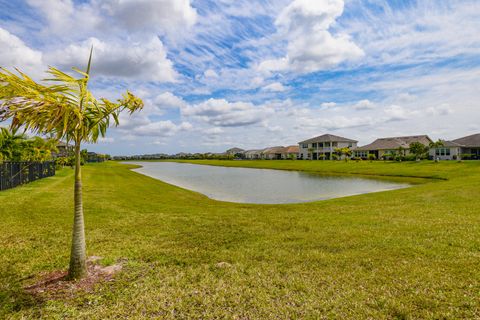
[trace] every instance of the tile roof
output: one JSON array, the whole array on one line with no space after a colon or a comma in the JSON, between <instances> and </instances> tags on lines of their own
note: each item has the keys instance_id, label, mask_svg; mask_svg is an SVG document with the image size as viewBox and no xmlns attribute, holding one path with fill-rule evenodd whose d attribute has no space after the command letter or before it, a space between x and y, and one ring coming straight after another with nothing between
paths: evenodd
<instances>
[{"instance_id":1,"label":"tile roof","mask_svg":"<svg viewBox=\"0 0 480 320\"><path fill-rule=\"evenodd\" d=\"M307 143L326 142L350 142L354 143L358 141L338 136L330 134L325 134L316 137L299 142L299 144L303 143Z\"/></svg>"},{"instance_id":2,"label":"tile roof","mask_svg":"<svg viewBox=\"0 0 480 320\"><path fill-rule=\"evenodd\" d=\"M286 148L282 146L278 146L274 147L271 147L266 149L261 153L268 154L279 154L284 153L286 152Z\"/></svg>"},{"instance_id":3,"label":"tile roof","mask_svg":"<svg viewBox=\"0 0 480 320\"><path fill-rule=\"evenodd\" d=\"M480 147L480 134L474 134L469 136L468 136L453 140L451 141L460 144L466 147Z\"/></svg>"},{"instance_id":4,"label":"tile roof","mask_svg":"<svg viewBox=\"0 0 480 320\"><path fill-rule=\"evenodd\" d=\"M452 141L440 140L443 142L443 146L446 147L462 147L464 146L460 144Z\"/></svg>"},{"instance_id":5,"label":"tile roof","mask_svg":"<svg viewBox=\"0 0 480 320\"><path fill-rule=\"evenodd\" d=\"M294 145L286 147L286 153L299 153L299 146L297 145Z\"/></svg>"},{"instance_id":6,"label":"tile roof","mask_svg":"<svg viewBox=\"0 0 480 320\"><path fill-rule=\"evenodd\" d=\"M372 143L364 146L359 147L354 150L358 151L381 150L392 150L397 149L401 147L407 149L409 148L410 144L415 142L419 142L425 145L429 145L432 141L427 135L420 135L418 136L409 136L399 137L381 138L376 140Z\"/></svg>"},{"instance_id":7,"label":"tile roof","mask_svg":"<svg viewBox=\"0 0 480 320\"><path fill-rule=\"evenodd\" d=\"M236 147L226 150L225 154L226 153L228 154L232 154L241 153L245 151L246 150Z\"/></svg>"}]
</instances>

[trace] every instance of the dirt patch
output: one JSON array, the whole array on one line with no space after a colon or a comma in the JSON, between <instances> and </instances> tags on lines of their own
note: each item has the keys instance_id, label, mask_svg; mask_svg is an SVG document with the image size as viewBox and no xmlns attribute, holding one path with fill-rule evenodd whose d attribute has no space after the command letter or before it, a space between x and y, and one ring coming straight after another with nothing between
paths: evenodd
<instances>
[{"instance_id":1,"label":"dirt patch","mask_svg":"<svg viewBox=\"0 0 480 320\"><path fill-rule=\"evenodd\" d=\"M113 281L115 275L122 270L123 265L125 261L120 261L116 264L104 267L97 263L103 258L94 256L89 258L87 261L87 276L78 280L67 280L67 271L55 271L42 275L37 282L33 285L24 288L26 292L38 298L42 299L46 298L51 299L61 299L73 297L78 293L92 292L96 285L105 282Z\"/></svg>"}]
</instances>

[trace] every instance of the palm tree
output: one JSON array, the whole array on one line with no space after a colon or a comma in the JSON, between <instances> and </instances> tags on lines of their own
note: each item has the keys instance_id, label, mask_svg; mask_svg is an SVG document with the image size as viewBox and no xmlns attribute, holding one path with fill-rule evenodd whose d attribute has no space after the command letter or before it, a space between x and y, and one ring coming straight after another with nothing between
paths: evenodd
<instances>
[{"instance_id":1,"label":"palm tree","mask_svg":"<svg viewBox=\"0 0 480 320\"><path fill-rule=\"evenodd\" d=\"M22 134L17 134L17 130L10 130L1 126L0 131L0 152L2 160L11 161L21 161L23 157L23 154L25 150L24 146L27 141L26 135Z\"/></svg>"},{"instance_id":2,"label":"palm tree","mask_svg":"<svg viewBox=\"0 0 480 320\"><path fill-rule=\"evenodd\" d=\"M114 102L108 100L104 98L97 100L87 88L90 77L89 77L93 47L92 48L85 73L76 68L72 69L80 74L79 78L73 77L53 67L49 67L48 71L52 78L44 80L46 84L37 83L25 74L17 70L19 76L3 68L0 71L0 98L3 102L0 106L0 121L11 119L11 127L14 131L19 128L42 134L53 134L57 140L65 139L74 143L75 151L74 217L71 252L68 279L75 279L82 278L87 274L86 261L86 251L84 227L80 157L81 143L86 142L96 142L99 136L104 137L112 119L117 126L119 123L118 118L121 111L126 110L132 113L142 108L143 101L127 91L122 98Z\"/></svg>"}]
</instances>

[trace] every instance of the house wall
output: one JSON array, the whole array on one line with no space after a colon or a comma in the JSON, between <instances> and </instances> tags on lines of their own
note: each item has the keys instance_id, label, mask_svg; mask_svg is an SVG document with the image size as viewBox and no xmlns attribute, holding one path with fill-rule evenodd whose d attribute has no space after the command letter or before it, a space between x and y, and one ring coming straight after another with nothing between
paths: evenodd
<instances>
[{"instance_id":1,"label":"house wall","mask_svg":"<svg viewBox=\"0 0 480 320\"><path fill-rule=\"evenodd\" d=\"M323 147L319 147L319 143L299 144L299 158L310 159L310 155L308 151L309 148L314 148L313 153L317 153L317 159L319 159L319 155L327 155L327 157L334 152L334 148L343 148L348 147L351 149L357 148L357 143L341 142L335 142L328 143L330 142L325 142Z\"/></svg>"},{"instance_id":2,"label":"house wall","mask_svg":"<svg viewBox=\"0 0 480 320\"><path fill-rule=\"evenodd\" d=\"M385 155L392 154L390 153L395 152L395 155L399 154L398 153L398 149L390 149L388 150L378 150L379 158L379 159ZM403 149L402 153L404 154L401 154L406 156L410 154L410 150L408 149Z\"/></svg>"},{"instance_id":3,"label":"house wall","mask_svg":"<svg viewBox=\"0 0 480 320\"><path fill-rule=\"evenodd\" d=\"M461 154L461 149L457 147L442 147L440 148L432 148L429 150L429 154L430 158L434 159L443 160L451 160L458 159L460 154ZM450 154L449 155L445 154L447 152L442 152L441 148L442 149L448 149ZM439 149L440 153L441 154L437 154L437 149Z\"/></svg>"},{"instance_id":4,"label":"house wall","mask_svg":"<svg viewBox=\"0 0 480 320\"><path fill-rule=\"evenodd\" d=\"M254 160L255 159L260 159L260 154L256 153L246 153L245 156L246 159Z\"/></svg>"},{"instance_id":5,"label":"house wall","mask_svg":"<svg viewBox=\"0 0 480 320\"><path fill-rule=\"evenodd\" d=\"M287 160L291 159L291 155L293 155L294 159L300 159L300 154L298 153L292 152L294 153L282 153L281 155L281 159L283 159Z\"/></svg>"}]
</instances>

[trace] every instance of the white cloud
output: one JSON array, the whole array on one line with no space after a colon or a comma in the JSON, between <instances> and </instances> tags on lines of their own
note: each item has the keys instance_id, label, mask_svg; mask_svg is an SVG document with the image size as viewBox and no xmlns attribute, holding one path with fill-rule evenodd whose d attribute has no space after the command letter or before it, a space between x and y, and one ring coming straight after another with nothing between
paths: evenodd
<instances>
[{"instance_id":1,"label":"white cloud","mask_svg":"<svg viewBox=\"0 0 480 320\"><path fill-rule=\"evenodd\" d=\"M186 107L186 103L182 98L178 97L170 92L165 92L155 97L154 102L158 107L163 108L182 108Z\"/></svg>"},{"instance_id":2,"label":"white cloud","mask_svg":"<svg viewBox=\"0 0 480 320\"><path fill-rule=\"evenodd\" d=\"M289 89L282 84L278 82L275 82L263 87L262 89L263 91L272 92L283 92Z\"/></svg>"},{"instance_id":3,"label":"white cloud","mask_svg":"<svg viewBox=\"0 0 480 320\"><path fill-rule=\"evenodd\" d=\"M370 110L375 108L375 104L370 101L371 100L366 99L358 101L354 106L354 109L357 110Z\"/></svg>"},{"instance_id":4,"label":"white cloud","mask_svg":"<svg viewBox=\"0 0 480 320\"><path fill-rule=\"evenodd\" d=\"M137 136L149 136L158 138L165 137L169 137L174 135L180 131L188 130L192 129L192 125L187 122L183 122L179 124L176 124L169 120L163 121L152 122L143 126L138 127L134 129L132 133Z\"/></svg>"},{"instance_id":5,"label":"white cloud","mask_svg":"<svg viewBox=\"0 0 480 320\"><path fill-rule=\"evenodd\" d=\"M334 102L324 102L323 104L322 102L320 106L323 108L331 108L336 106L338 105Z\"/></svg>"},{"instance_id":6,"label":"white cloud","mask_svg":"<svg viewBox=\"0 0 480 320\"><path fill-rule=\"evenodd\" d=\"M44 33L52 34L69 34L74 36L78 34L83 34L88 31L96 30L101 25L101 19L98 8L96 8L89 3L76 4L71 0L27 0L27 3L43 15L47 23L44 30Z\"/></svg>"},{"instance_id":7,"label":"white cloud","mask_svg":"<svg viewBox=\"0 0 480 320\"><path fill-rule=\"evenodd\" d=\"M204 133L208 135L219 135L225 132L224 129L223 129L219 127L214 127L204 130Z\"/></svg>"},{"instance_id":8,"label":"white cloud","mask_svg":"<svg viewBox=\"0 0 480 320\"><path fill-rule=\"evenodd\" d=\"M187 107L182 110L182 115L186 117L190 117L218 127L232 127L253 125L262 122L265 118L265 117L272 114L273 110L264 106L256 106L251 103L241 102L229 102L224 99L214 99L212 98L204 102Z\"/></svg>"},{"instance_id":9,"label":"white cloud","mask_svg":"<svg viewBox=\"0 0 480 320\"><path fill-rule=\"evenodd\" d=\"M69 35L74 38L81 37L90 33L108 34L117 29L129 32L146 32L176 37L183 31L192 27L197 22L197 12L191 5L190 0L107 0L99 1L95 0L77 3L71 0L28 0L28 4L44 15L47 25L43 32L61 35Z\"/></svg>"},{"instance_id":10,"label":"white cloud","mask_svg":"<svg viewBox=\"0 0 480 320\"><path fill-rule=\"evenodd\" d=\"M30 75L39 75L43 67L42 54L40 51L34 50L27 46L21 39L0 27L0 66L7 68L13 71L12 68L16 67Z\"/></svg>"},{"instance_id":11,"label":"white cloud","mask_svg":"<svg viewBox=\"0 0 480 320\"><path fill-rule=\"evenodd\" d=\"M91 45L94 49L92 67L92 74L96 74L107 77L137 78L146 81L169 82L175 81L177 74L173 68L173 64L167 57L166 51L162 43L158 37L153 37L146 41L141 43L130 42L126 43L120 42L108 42L102 41L96 38L91 38L79 44L72 44L61 50L52 53L48 55L48 60L55 64L65 68L74 66L81 67L86 65Z\"/></svg>"},{"instance_id":12,"label":"white cloud","mask_svg":"<svg viewBox=\"0 0 480 320\"><path fill-rule=\"evenodd\" d=\"M204 77L207 78L218 78L219 76L214 70L210 69L209 69L204 72Z\"/></svg>"},{"instance_id":13,"label":"white cloud","mask_svg":"<svg viewBox=\"0 0 480 320\"><path fill-rule=\"evenodd\" d=\"M356 60L364 55L363 51L353 42L347 34L341 33L333 35L329 30L333 23L343 12L344 5L343 0L295 0L282 11L275 22L280 32L288 42L287 56L277 59L271 59L261 62L257 69L261 71L292 71L298 73L309 73L328 69L346 61Z\"/></svg>"},{"instance_id":14,"label":"white cloud","mask_svg":"<svg viewBox=\"0 0 480 320\"><path fill-rule=\"evenodd\" d=\"M437 116L443 116L451 114L453 111L450 105L448 104L443 104L436 106L427 108L426 112L428 115Z\"/></svg>"},{"instance_id":15,"label":"white cloud","mask_svg":"<svg viewBox=\"0 0 480 320\"><path fill-rule=\"evenodd\" d=\"M356 35L356 40L366 52L366 58L363 62L368 65L425 63L453 57L460 55L479 54L480 50L480 39L477 35L480 25L478 14L480 7L480 2L475 1L424 0L410 3L399 9L391 5L386 1L378 1L375 5L376 11L371 10L371 6L364 5L361 1L352 2L350 8L357 12L356 16L342 22L342 27L350 33Z\"/></svg>"},{"instance_id":16,"label":"white cloud","mask_svg":"<svg viewBox=\"0 0 480 320\"><path fill-rule=\"evenodd\" d=\"M102 1L100 6L106 13L110 17L118 24L132 31L154 31L162 33L166 32L172 35L179 32L179 29L187 29L193 26L197 20L197 12L191 5L190 0L109 0Z\"/></svg>"},{"instance_id":17,"label":"white cloud","mask_svg":"<svg viewBox=\"0 0 480 320\"><path fill-rule=\"evenodd\" d=\"M384 112L387 116L388 117L384 120L387 121L401 121L409 119L414 116L418 115L420 113L417 111L411 110L399 105L392 105L385 108Z\"/></svg>"}]
</instances>

